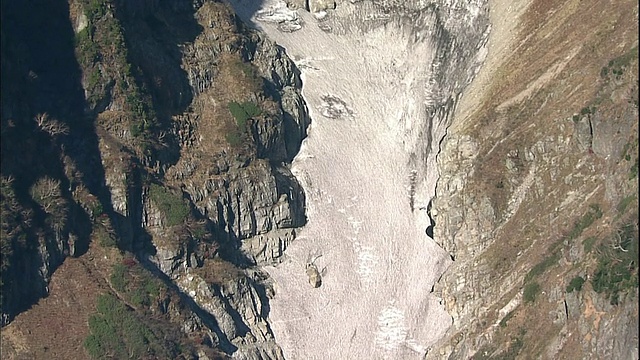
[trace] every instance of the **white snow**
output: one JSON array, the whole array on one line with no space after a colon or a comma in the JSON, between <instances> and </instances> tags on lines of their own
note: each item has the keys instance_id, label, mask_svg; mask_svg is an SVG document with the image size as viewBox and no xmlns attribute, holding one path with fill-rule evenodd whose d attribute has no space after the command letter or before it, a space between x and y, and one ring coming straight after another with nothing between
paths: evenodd
<instances>
[{"instance_id":1,"label":"white snow","mask_svg":"<svg viewBox=\"0 0 640 360\"><path fill-rule=\"evenodd\" d=\"M448 255L426 236L425 229L429 224L423 209L420 216L411 211L410 198L412 172L410 152L428 140L417 131L425 129L428 69L433 57L432 45L426 39L417 44L401 26L388 25L366 33L337 36L323 32L312 15L301 10L294 16L280 2L266 2L262 7L269 9L270 19L290 18L306 25L296 32L278 32L278 24L251 19L253 23L286 50L303 72L303 91L312 119L309 133L292 165L292 170L306 191L308 223L286 251L287 259L276 267L267 268L275 283L276 295L270 302L270 320L277 342L282 346L286 359L421 359L429 346L442 336L451 323L451 318L430 291L433 284L451 262ZM315 263L318 269L325 269L321 288L310 287L305 271L305 262L311 254L322 254ZM423 177L420 203L423 208L433 195L437 174L420 171L416 174ZM243 3L238 0L235 10L246 17L254 14L242 14ZM278 9L284 9L284 14L277 14Z\"/></svg>"}]
</instances>

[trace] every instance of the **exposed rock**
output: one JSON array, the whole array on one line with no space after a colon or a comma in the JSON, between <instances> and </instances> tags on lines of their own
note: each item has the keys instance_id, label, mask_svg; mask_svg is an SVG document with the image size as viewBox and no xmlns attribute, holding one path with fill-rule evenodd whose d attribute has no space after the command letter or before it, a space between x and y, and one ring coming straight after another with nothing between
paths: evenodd
<instances>
[{"instance_id":1,"label":"exposed rock","mask_svg":"<svg viewBox=\"0 0 640 360\"><path fill-rule=\"evenodd\" d=\"M322 11L328 10L332 10L336 8L336 2L332 0L309 0L308 2L307 9L312 13L318 13Z\"/></svg>"},{"instance_id":2,"label":"exposed rock","mask_svg":"<svg viewBox=\"0 0 640 360\"><path fill-rule=\"evenodd\" d=\"M207 0L162 2L154 0L137 2L108 1L90 12L78 1L43 7L50 11L35 12L21 5L3 6L3 50L2 153L2 325L47 293L54 271L69 256L83 256L98 227L120 248L101 251L135 251L169 285L177 284L191 310L183 312L168 298L159 298L156 311L169 315L185 334L206 333L208 342L235 359L284 359L268 320L272 281L254 267L279 264L281 286L301 274L303 289L281 313L287 318L294 305L305 314L298 329L288 319L277 324L290 330L283 340L294 352L309 344L290 340L297 336L319 342L324 357L456 358L518 356L519 346L541 357L638 358L638 283L613 297L601 288L596 292L592 276L604 247L588 249L590 240L625 253L618 226L638 213L630 210L637 200L637 53L618 54L638 42L619 31L636 25L637 7L619 14L615 6L597 13L600 24L578 42L573 32L599 3L570 8L574 3L535 2L526 17L516 12L528 7L529 1L498 1L294 0L238 9L239 14L289 37L310 30L310 35L287 45L304 55L296 61L312 75L304 80L317 85L318 73L346 75L328 79L334 88L321 94L305 93L322 120L344 127L306 155L308 173L296 168L319 217L332 213L316 226L312 246L338 243L319 264L281 264L306 220L305 193L290 168L310 125L300 72L283 47L244 27L226 5ZM490 28L498 32L502 23L488 24L489 5L501 15L497 19L520 26L505 34L515 45L489 49L504 58L488 63L490 79L463 117L454 117L463 90L476 75L486 54ZM183 223L173 224L147 191L149 183L164 185L187 209ZM313 324L346 314L359 316L329 349ZM58 213L29 190L43 176L56 178ZM420 317L441 305L454 320L451 328L425 329ZM265 106L244 122L230 117L226 104L238 101ZM338 137L353 146L326 163L311 158ZM32 120L45 110L55 114L65 136L34 127ZM356 268L358 297L340 290L342 275ZM359 237L392 239L388 254L356 241ZM405 260L432 245L431 238L451 256L435 250L414 262ZM107 268L99 269L100 290L113 291ZM389 280L395 299L375 297L389 290L369 287ZM385 216L372 215L375 201L394 209ZM352 234L353 245L341 239L347 232L330 228L341 221ZM335 178L352 171L362 176L346 177L351 184L335 185ZM325 276L325 265L334 266L348 258L345 268ZM377 321L363 305L362 298L379 308ZM400 231L426 226L427 238ZM374 180L387 185L379 194L368 188ZM332 179L318 178L334 167L342 170ZM238 67L227 83L222 82L230 64ZM372 328L378 326L375 351L370 349ZM226 94L243 73L249 80ZM569 288L576 278L586 279L582 289ZM444 311L433 323L450 324ZM102 36L109 38L105 47L93 42ZM291 255L300 259L310 247ZM198 348L199 359L212 357ZM405 195L411 206L396 201ZM583 106L581 115L566 116ZM341 306L356 298L350 310ZM593 96L584 88L597 85ZM541 13L555 22L536 19ZM374 267L388 259L376 275ZM619 242L606 243L609 234Z\"/></svg>"},{"instance_id":3,"label":"exposed rock","mask_svg":"<svg viewBox=\"0 0 640 360\"><path fill-rule=\"evenodd\" d=\"M300 72L294 64L287 56L283 48L268 40L256 37L256 51L249 55L263 77L269 82L271 91L277 93L282 114L282 119L272 119L275 124L259 124L260 128L273 131L273 136L264 130L257 130L259 142L266 151L262 153L262 157L266 157L274 161L291 161L299 149L301 141L306 137L310 121L307 108L301 94L301 85ZM284 145L284 150L278 147Z\"/></svg>"},{"instance_id":4,"label":"exposed rock","mask_svg":"<svg viewBox=\"0 0 640 360\"><path fill-rule=\"evenodd\" d=\"M261 359L280 359L284 358L274 339L269 326L266 320L268 307L265 300L257 290L255 282L248 277L243 277L226 281L219 285L209 285L198 276L188 272L178 278L176 282L184 292L194 299L199 306L214 316L217 323L215 327L219 329L218 340L218 346L231 354L234 359L256 360Z\"/></svg>"},{"instance_id":5,"label":"exposed rock","mask_svg":"<svg viewBox=\"0 0 640 360\"><path fill-rule=\"evenodd\" d=\"M305 222L304 209L304 196L299 186L288 169L284 168L273 169L267 161L257 160L246 167L232 170L226 174L210 178L204 185L197 185L193 183L185 183L185 190L191 197L198 209L215 223L219 229L226 231L228 239L245 239L274 230L301 226Z\"/></svg>"},{"instance_id":6,"label":"exposed rock","mask_svg":"<svg viewBox=\"0 0 640 360\"><path fill-rule=\"evenodd\" d=\"M590 116L583 116L575 123L576 129L576 139L578 143L578 147L580 151L586 151L592 147L593 133L592 122Z\"/></svg>"},{"instance_id":7,"label":"exposed rock","mask_svg":"<svg viewBox=\"0 0 640 360\"><path fill-rule=\"evenodd\" d=\"M316 288L320 287L322 283L322 280L320 272L317 268L316 265L311 263L312 264L307 264L306 269L305 271L308 277L309 284L313 287Z\"/></svg>"},{"instance_id":8,"label":"exposed rock","mask_svg":"<svg viewBox=\"0 0 640 360\"><path fill-rule=\"evenodd\" d=\"M594 209L618 206L624 194L637 193L637 182L632 190L627 187L629 176L627 168L621 169L619 164L624 148L636 144L635 125L629 118L638 109L623 100L613 107L584 107L581 114L566 118L572 112L563 101L548 95L557 89L561 80L555 78L550 85L508 111L495 105L505 102L488 94L484 102L472 110L483 115L455 118L438 155L439 180L432 213L435 221L434 239L454 257L455 261L434 288L454 320L447 334L428 354L427 358L513 357L528 356L535 347L543 347L547 358L576 357L604 357L637 358L637 345L628 340L637 337L637 303L626 298L614 307L606 294L593 291L590 285L598 256L585 246L585 242L604 238L614 223L605 215L591 224ZM488 60L491 65L483 69L479 79L488 79L505 56L512 61L525 61L528 65L520 70L529 75L533 63L518 57L518 50ZM498 14L526 8L527 4L504 3L495 1L492 9ZM609 98L612 86L601 80L594 88L602 87L597 97ZM516 94L527 87L525 82L506 86ZM569 282L579 278L585 281L580 290L572 288ZM496 15L495 31L506 17ZM494 55L508 48L493 44ZM637 288L630 288L627 297L637 297ZM535 110L521 113L522 109L535 103ZM509 124L516 119L523 121L520 128ZM632 83L638 78L636 73L626 79ZM601 66L587 62L577 66ZM575 14L575 21L580 23L581 15ZM470 92L464 103L477 93ZM495 38L511 35L496 33ZM595 80L578 80L589 83Z\"/></svg>"},{"instance_id":9,"label":"exposed rock","mask_svg":"<svg viewBox=\"0 0 640 360\"><path fill-rule=\"evenodd\" d=\"M293 6L287 7L287 3L284 2L275 8L262 9L257 11L255 17L261 21L275 23L280 31L288 33L294 32L302 29L304 22L298 15L295 9L299 8L304 8L306 3L306 0L302 2L289 3ZM236 10L236 12L241 13L241 11Z\"/></svg>"},{"instance_id":10,"label":"exposed rock","mask_svg":"<svg viewBox=\"0 0 640 360\"><path fill-rule=\"evenodd\" d=\"M243 240L241 245L240 250L244 255L252 264L263 265L270 265L279 262L289 244L295 239L295 229L276 229L263 234L256 235Z\"/></svg>"},{"instance_id":11,"label":"exposed rock","mask_svg":"<svg viewBox=\"0 0 640 360\"><path fill-rule=\"evenodd\" d=\"M307 0L288 0L284 2L286 2L287 6L288 7L293 10L301 9L305 9L306 8Z\"/></svg>"},{"instance_id":12,"label":"exposed rock","mask_svg":"<svg viewBox=\"0 0 640 360\"><path fill-rule=\"evenodd\" d=\"M258 116L249 120L250 134L255 144L255 155L243 154L234 149L203 153L202 133L208 131L206 108L195 108L176 116L173 132L182 148L181 160L166 169L167 181L179 187L211 230L213 240L222 245L221 251L226 258L240 265L263 265L277 263L295 236L295 228L305 224L304 192L286 165L296 154L309 124L309 116L300 92L301 81L299 72L282 48L252 33L233 34L238 37L231 47L224 46L223 38L229 36L224 13L205 2L196 13L196 19L203 29L193 42L183 48L182 67L187 74L195 102L200 102L215 85L220 59L236 50L255 67L266 85L266 93L276 100L277 108L275 112ZM216 319L208 323L215 345L235 359L282 359L282 354L267 323L265 289L246 275L239 275L218 285L208 283L193 272L193 268L210 266L207 259L212 256L208 243L180 230L178 226L170 229L146 192L142 192L142 226L150 235L156 250L148 259L161 271L176 281L181 290ZM259 98L254 95L251 101L258 102Z\"/></svg>"}]
</instances>

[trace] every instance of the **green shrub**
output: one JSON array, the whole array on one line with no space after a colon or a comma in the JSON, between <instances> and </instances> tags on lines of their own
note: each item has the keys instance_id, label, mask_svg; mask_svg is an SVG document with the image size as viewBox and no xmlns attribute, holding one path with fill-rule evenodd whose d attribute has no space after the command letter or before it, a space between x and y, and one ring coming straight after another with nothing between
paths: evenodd
<instances>
[{"instance_id":1,"label":"green shrub","mask_svg":"<svg viewBox=\"0 0 640 360\"><path fill-rule=\"evenodd\" d=\"M154 109L151 105L151 100L143 82L140 77L136 78L130 63L123 29L117 17L110 13L108 1L102 0L81 0L88 20L88 26L75 36L76 53L79 63L86 78L85 86L88 94L87 99L89 103L95 105L101 98L105 97L104 87L98 86L102 83L116 82L117 86L125 95L125 110L131 122L129 129L134 137L138 137L142 135L147 139L149 130L156 125L156 117ZM103 61L103 56L109 55L110 60L108 66L99 67L97 63Z\"/></svg>"},{"instance_id":2,"label":"green shrub","mask_svg":"<svg viewBox=\"0 0 640 360\"><path fill-rule=\"evenodd\" d=\"M98 229L97 237L99 245L103 247L117 247L117 243L116 238L100 226Z\"/></svg>"},{"instance_id":3,"label":"green shrub","mask_svg":"<svg viewBox=\"0 0 640 360\"><path fill-rule=\"evenodd\" d=\"M504 316L504 318L500 321L499 325L503 328L507 326L507 322L515 315L515 310L513 310Z\"/></svg>"},{"instance_id":4,"label":"green shrub","mask_svg":"<svg viewBox=\"0 0 640 360\"><path fill-rule=\"evenodd\" d=\"M99 216L104 213L104 208L101 202L99 201L97 201L93 203L91 207L91 215L93 218L97 218Z\"/></svg>"},{"instance_id":5,"label":"green shrub","mask_svg":"<svg viewBox=\"0 0 640 360\"><path fill-rule=\"evenodd\" d=\"M622 199L616 207L617 211L620 213L624 213L624 212L628 206L635 198L635 195L631 195Z\"/></svg>"},{"instance_id":6,"label":"green shrub","mask_svg":"<svg viewBox=\"0 0 640 360\"><path fill-rule=\"evenodd\" d=\"M630 223L621 227L609 244L603 244L600 248L597 267L592 276L591 281L594 291L605 294L606 297L610 299L611 304L618 305L620 295L638 287L638 232L635 223Z\"/></svg>"},{"instance_id":7,"label":"green shrub","mask_svg":"<svg viewBox=\"0 0 640 360\"><path fill-rule=\"evenodd\" d=\"M622 159L627 160L625 161L630 161L630 156L628 153L628 151L631 145L628 141L624 146L622 152Z\"/></svg>"},{"instance_id":8,"label":"green shrub","mask_svg":"<svg viewBox=\"0 0 640 360\"><path fill-rule=\"evenodd\" d=\"M139 359L156 353L153 348L162 344L161 340L155 337L150 328L137 318L134 312L130 310L119 300L111 294L105 294L98 297L98 314L92 315L89 320L90 335L84 340L84 345L92 358Z\"/></svg>"},{"instance_id":9,"label":"green shrub","mask_svg":"<svg viewBox=\"0 0 640 360\"><path fill-rule=\"evenodd\" d=\"M566 288L566 290L569 294L575 290L580 292L585 281L585 279L580 276L575 276L570 282Z\"/></svg>"},{"instance_id":10,"label":"green shrub","mask_svg":"<svg viewBox=\"0 0 640 360\"><path fill-rule=\"evenodd\" d=\"M638 46L635 46L626 53L609 61L608 67L613 69L612 72L617 75L622 75L623 71L630 63L634 59L638 57Z\"/></svg>"},{"instance_id":11,"label":"green shrub","mask_svg":"<svg viewBox=\"0 0 640 360\"><path fill-rule=\"evenodd\" d=\"M137 307L147 307L152 305L154 299L159 295L161 284L153 275L146 270L132 257L126 257L122 262L115 265L112 270L110 278L111 285L122 297Z\"/></svg>"},{"instance_id":12,"label":"green shrub","mask_svg":"<svg viewBox=\"0 0 640 360\"><path fill-rule=\"evenodd\" d=\"M78 61L83 67L87 68L91 66L100 60L101 56L100 49L98 45L92 40L92 36L93 26L88 26L76 34L75 39L75 44L77 51Z\"/></svg>"},{"instance_id":13,"label":"green shrub","mask_svg":"<svg viewBox=\"0 0 640 360\"><path fill-rule=\"evenodd\" d=\"M557 263L560 257L558 251L553 251L553 253L542 261L534 266L525 277L525 282L529 282L531 280L535 277L542 274L549 268L553 265Z\"/></svg>"},{"instance_id":14,"label":"green shrub","mask_svg":"<svg viewBox=\"0 0 640 360\"><path fill-rule=\"evenodd\" d=\"M128 270L126 266L122 264L117 264L112 268L112 273L110 279L112 285L116 290L121 292L125 291L129 281L127 278L127 274Z\"/></svg>"},{"instance_id":15,"label":"green shrub","mask_svg":"<svg viewBox=\"0 0 640 360\"><path fill-rule=\"evenodd\" d=\"M228 143L233 146L237 146L241 144L242 143L241 139L242 139L241 135L237 129L234 129L227 133L225 137Z\"/></svg>"},{"instance_id":16,"label":"green shrub","mask_svg":"<svg viewBox=\"0 0 640 360\"><path fill-rule=\"evenodd\" d=\"M84 345L92 358L104 358L109 352L113 352L114 355L125 356L126 352L125 347L126 346L119 337L117 329L101 315L92 315L89 319L89 326L91 333L85 340Z\"/></svg>"},{"instance_id":17,"label":"green shrub","mask_svg":"<svg viewBox=\"0 0 640 360\"><path fill-rule=\"evenodd\" d=\"M634 255L636 259L638 255L637 251L638 249L638 242L637 223L630 223L623 226L619 229L618 234L620 237L620 244L622 248L620 251L625 251L627 252L632 251L629 258L633 259Z\"/></svg>"},{"instance_id":18,"label":"green shrub","mask_svg":"<svg viewBox=\"0 0 640 360\"><path fill-rule=\"evenodd\" d=\"M619 296L622 291L629 288L637 287L637 274L634 279L629 269L609 260L605 260L599 263L598 268L594 274L592 282L594 290L599 293L604 293L610 300L611 304L617 305L619 301Z\"/></svg>"},{"instance_id":19,"label":"green shrub","mask_svg":"<svg viewBox=\"0 0 640 360\"><path fill-rule=\"evenodd\" d=\"M156 184L151 184L149 191L150 198L154 203L166 217L168 227L169 226L173 226L184 223L189 214L189 208L188 206L181 196L171 193L168 189Z\"/></svg>"},{"instance_id":20,"label":"green shrub","mask_svg":"<svg viewBox=\"0 0 640 360\"><path fill-rule=\"evenodd\" d=\"M632 180L636 178L638 174L638 171L639 159L637 156L636 159L634 163L631 167L629 171L629 180Z\"/></svg>"},{"instance_id":21,"label":"green shrub","mask_svg":"<svg viewBox=\"0 0 640 360\"><path fill-rule=\"evenodd\" d=\"M146 276L143 281L142 287L145 291L148 294L153 297L157 297L159 295L160 291L160 287L157 280L153 278L150 276Z\"/></svg>"},{"instance_id":22,"label":"green shrub","mask_svg":"<svg viewBox=\"0 0 640 360\"><path fill-rule=\"evenodd\" d=\"M584 250L586 253L590 253L593 248L593 246L595 243L597 239L598 238L591 236L593 237L589 237L584 240L583 239L583 244Z\"/></svg>"},{"instance_id":23,"label":"green shrub","mask_svg":"<svg viewBox=\"0 0 640 360\"><path fill-rule=\"evenodd\" d=\"M90 0L85 2L84 7L85 5L85 13L90 23L94 23L105 15L107 11L107 3L103 0Z\"/></svg>"},{"instance_id":24,"label":"green shrub","mask_svg":"<svg viewBox=\"0 0 640 360\"><path fill-rule=\"evenodd\" d=\"M206 228L205 225L198 225L200 226L193 227L191 230L191 236L195 239L201 240L206 238L208 233Z\"/></svg>"},{"instance_id":25,"label":"green shrub","mask_svg":"<svg viewBox=\"0 0 640 360\"><path fill-rule=\"evenodd\" d=\"M134 121L129 125L130 131L133 137L136 138L143 134L143 126L142 122L136 121Z\"/></svg>"},{"instance_id":26,"label":"green shrub","mask_svg":"<svg viewBox=\"0 0 640 360\"><path fill-rule=\"evenodd\" d=\"M125 98L125 101L129 108L133 113L140 128L140 131L146 131L151 129L152 125L151 120L154 116L153 112L149 104L145 101L143 93L136 88L132 88L127 94Z\"/></svg>"},{"instance_id":27,"label":"green shrub","mask_svg":"<svg viewBox=\"0 0 640 360\"><path fill-rule=\"evenodd\" d=\"M533 282L525 285L523 294L523 298L526 304L527 303L533 303L535 300L537 296L540 291L540 286L537 282Z\"/></svg>"},{"instance_id":28,"label":"green shrub","mask_svg":"<svg viewBox=\"0 0 640 360\"><path fill-rule=\"evenodd\" d=\"M551 267L557 263L560 258L560 254L558 248L565 239L573 240L580 236L584 230L588 227L597 219L603 216L600 206L596 204L592 204L586 214L575 223L574 226L568 235L552 244L547 250L547 254L550 254L531 269L524 278L524 282L528 283L536 277L541 275ZM586 252L589 252L596 238L584 240L583 244Z\"/></svg>"},{"instance_id":29,"label":"green shrub","mask_svg":"<svg viewBox=\"0 0 640 360\"><path fill-rule=\"evenodd\" d=\"M254 117L259 116L262 112L259 107L255 104L251 102L243 102L242 104L235 102L230 102L228 105L229 110L235 119L238 126L240 130L244 130L246 126L247 120Z\"/></svg>"},{"instance_id":30,"label":"green shrub","mask_svg":"<svg viewBox=\"0 0 640 360\"><path fill-rule=\"evenodd\" d=\"M146 306L150 305L150 299L148 295L145 290L140 288L136 288L131 291L129 296L131 301L134 305L139 307L142 306Z\"/></svg>"},{"instance_id":31,"label":"green shrub","mask_svg":"<svg viewBox=\"0 0 640 360\"><path fill-rule=\"evenodd\" d=\"M591 204L590 208L584 216L575 223L573 228L567 237L571 240L575 239L581 235L583 231L591 225L597 219L601 218L603 214L598 204Z\"/></svg>"}]
</instances>

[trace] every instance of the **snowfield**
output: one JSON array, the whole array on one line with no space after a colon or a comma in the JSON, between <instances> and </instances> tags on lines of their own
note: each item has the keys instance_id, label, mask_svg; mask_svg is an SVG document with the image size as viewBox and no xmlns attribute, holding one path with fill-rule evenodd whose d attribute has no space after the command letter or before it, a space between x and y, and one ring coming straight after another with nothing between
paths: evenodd
<instances>
[{"instance_id":1,"label":"snowfield","mask_svg":"<svg viewBox=\"0 0 640 360\"><path fill-rule=\"evenodd\" d=\"M425 132L428 120L424 106L429 102L428 81L434 50L427 37L420 39L397 23L364 32L353 31L338 35L323 31L318 26L318 20L304 10L291 11L281 2L265 2L260 10L243 13L243 1L236 1L236 11L284 48L302 71L304 95L312 120L308 135L292 165L292 170L305 189L308 223L286 251L286 259L276 267L267 268L275 283L276 295L270 302L270 323L287 359L421 359L429 348L450 327L451 319L437 298L430 293L433 285L451 262L449 255L425 234L429 223L425 208L435 192L436 173L424 169L424 164L409 155L417 149L431 146ZM322 285L316 289L310 284L305 269L311 260L322 275ZM416 185L415 177L420 177L420 185Z\"/></svg>"}]
</instances>

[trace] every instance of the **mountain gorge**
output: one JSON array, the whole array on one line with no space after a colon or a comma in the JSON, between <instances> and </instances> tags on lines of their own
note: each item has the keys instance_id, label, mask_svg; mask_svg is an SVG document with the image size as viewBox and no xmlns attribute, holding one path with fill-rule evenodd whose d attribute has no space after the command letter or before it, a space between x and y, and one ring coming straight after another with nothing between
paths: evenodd
<instances>
[{"instance_id":1,"label":"mountain gorge","mask_svg":"<svg viewBox=\"0 0 640 360\"><path fill-rule=\"evenodd\" d=\"M638 358L638 4L628 1L348 1L151 1L87 0L10 2L2 0L1 246L2 359L146 358L151 359L362 359L515 359Z\"/></svg>"}]
</instances>

